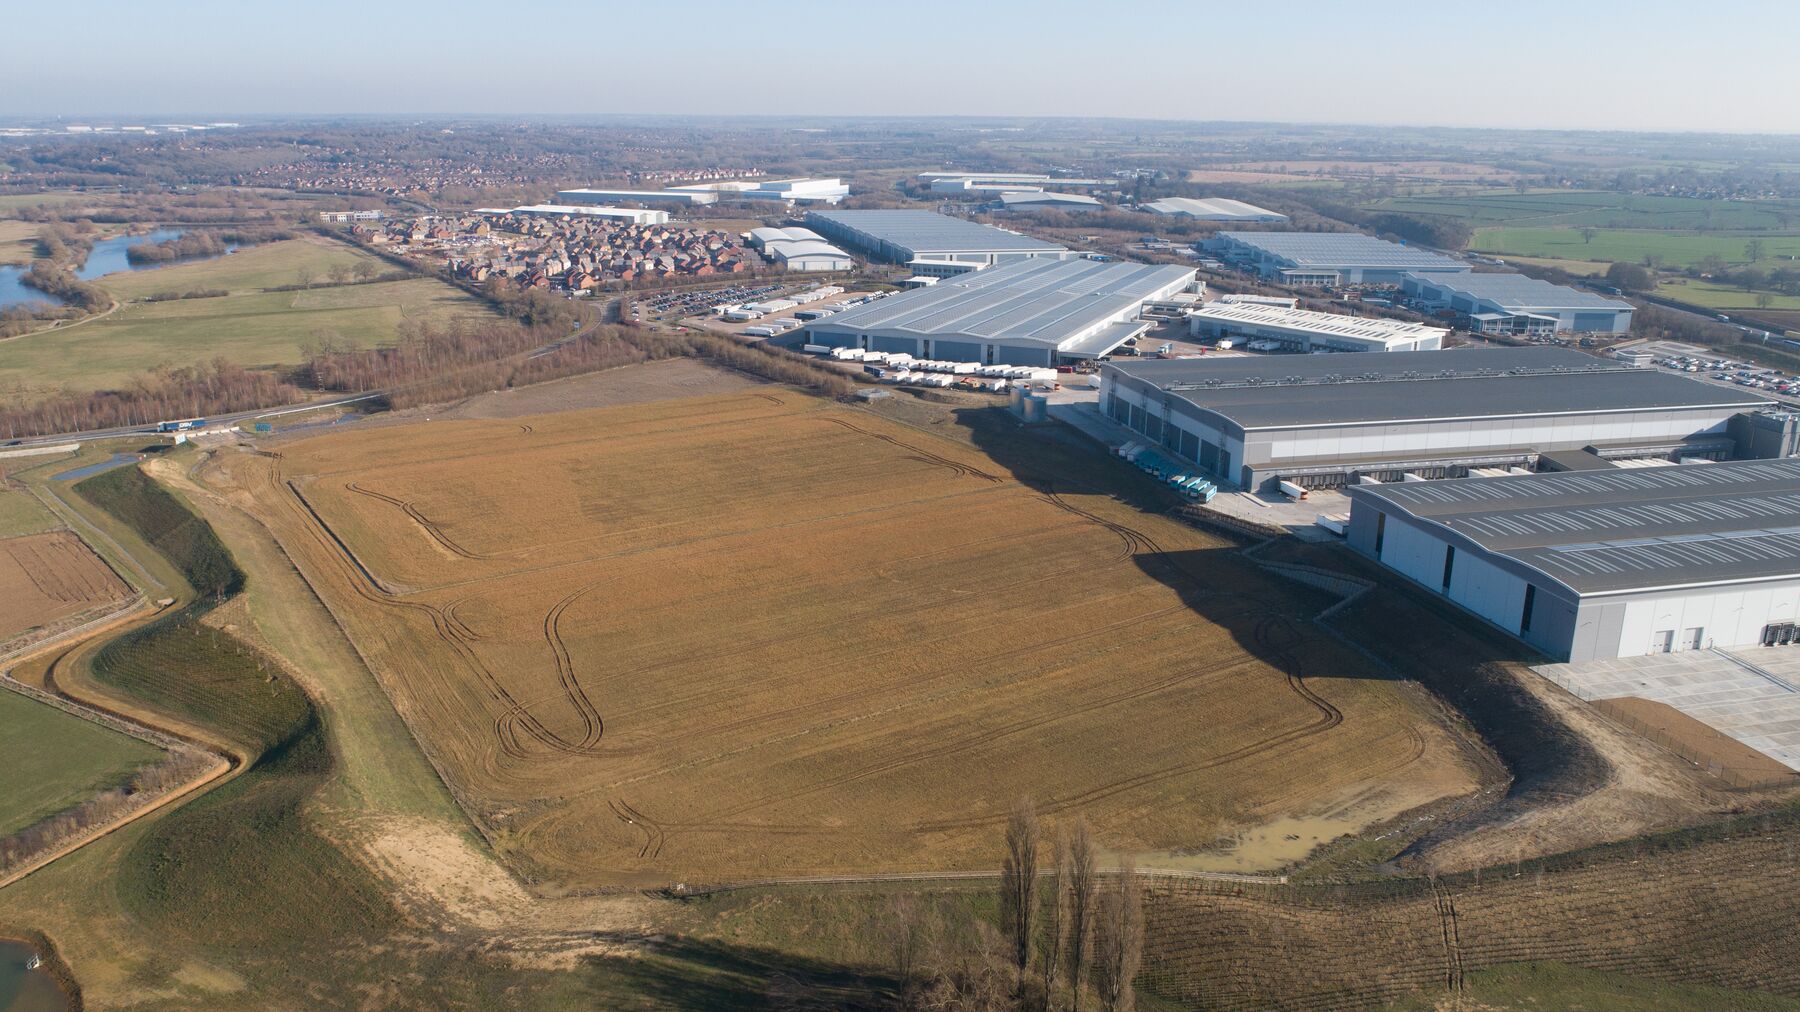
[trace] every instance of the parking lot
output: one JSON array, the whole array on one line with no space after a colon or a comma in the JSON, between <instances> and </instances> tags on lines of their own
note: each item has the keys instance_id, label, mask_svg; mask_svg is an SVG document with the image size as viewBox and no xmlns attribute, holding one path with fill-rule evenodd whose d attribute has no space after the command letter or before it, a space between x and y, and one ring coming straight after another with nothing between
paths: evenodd
<instances>
[{"instance_id":1,"label":"parking lot","mask_svg":"<svg viewBox=\"0 0 1800 1012\"><path fill-rule=\"evenodd\" d=\"M1702 347L1671 341L1650 341L1630 346L1631 350L1649 353L1654 356L1653 367L1663 371L1679 373L1719 385L1733 386L1760 391L1791 405L1800 405L1800 376L1720 356Z\"/></svg>"}]
</instances>

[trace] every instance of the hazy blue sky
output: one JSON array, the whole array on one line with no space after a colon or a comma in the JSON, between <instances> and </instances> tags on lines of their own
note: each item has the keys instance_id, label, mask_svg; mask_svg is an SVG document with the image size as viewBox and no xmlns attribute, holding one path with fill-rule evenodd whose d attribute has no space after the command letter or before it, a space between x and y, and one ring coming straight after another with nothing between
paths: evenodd
<instances>
[{"instance_id":1,"label":"hazy blue sky","mask_svg":"<svg viewBox=\"0 0 1800 1012\"><path fill-rule=\"evenodd\" d=\"M1800 1L1712 0L1413 2L1296 0L1179 3L1142 0L826 3L809 0L637 3L309 0L293 3L69 0L11 5L0 23L0 117L268 113L680 113L1086 115L1189 119L1800 132Z\"/></svg>"}]
</instances>

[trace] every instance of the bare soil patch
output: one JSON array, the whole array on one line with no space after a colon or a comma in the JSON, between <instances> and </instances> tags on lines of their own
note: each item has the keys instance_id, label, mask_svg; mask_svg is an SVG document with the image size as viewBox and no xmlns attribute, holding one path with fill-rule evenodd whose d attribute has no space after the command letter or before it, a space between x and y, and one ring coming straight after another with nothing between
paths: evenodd
<instances>
[{"instance_id":1,"label":"bare soil patch","mask_svg":"<svg viewBox=\"0 0 1800 1012\"><path fill-rule=\"evenodd\" d=\"M1020 794L1057 819L1082 811L1125 850L1160 853L1215 842L1227 829L1329 806L1356 789L1380 786L1366 806L1369 823L1473 786L1459 750L1405 692L1301 620L1318 600L1254 569L1215 537L1119 503L1102 488L1024 483L977 449L783 388L759 385L752 392L636 403L590 411L363 428L286 445L281 460L245 456L228 462L239 482L262 489L275 531L396 699L397 707L499 850L532 879L566 888L988 867L1006 814Z\"/></svg>"},{"instance_id":2,"label":"bare soil patch","mask_svg":"<svg viewBox=\"0 0 1800 1012\"><path fill-rule=\"evenodd\" d=\"M31 630L45 628L61 620L125 601L131 592L118 576L73 534L65 530L0 540L0 643Z\"/></svg>"}]
</instances>

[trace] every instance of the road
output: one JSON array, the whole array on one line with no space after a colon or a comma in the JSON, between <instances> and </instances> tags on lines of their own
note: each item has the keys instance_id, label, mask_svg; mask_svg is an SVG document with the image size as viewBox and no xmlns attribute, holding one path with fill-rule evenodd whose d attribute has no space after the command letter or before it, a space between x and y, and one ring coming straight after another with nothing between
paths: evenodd
<instances>
[{"instance_id":1,"label":"road","mask_svg":"<svg viewBox=\"0 0 1800 1012\"><path fill-rule=\"evenodd\" d=\"M276 417L282 415L347 405L384 397L386 392L376 392L356 396L275 408L267 408L209 416L206 420L206 429L236 425L243 422ZM28 437L0 444L0 448L8 449L74 442L84 442L137 435L160 435L154 422L147 424Z\"/></svg>"}]
</instances>

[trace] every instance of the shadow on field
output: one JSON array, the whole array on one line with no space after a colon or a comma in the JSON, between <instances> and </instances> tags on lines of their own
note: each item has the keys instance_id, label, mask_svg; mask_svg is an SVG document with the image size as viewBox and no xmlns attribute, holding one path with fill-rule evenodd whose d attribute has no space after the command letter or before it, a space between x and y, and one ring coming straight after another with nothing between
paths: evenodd
<instances>
[{"instance_id":1,"label":"shadow on field","mask_svg":"<svg viewBox=\"0 0 1800 1012\"><path fill-rule=\"evenodd\" d=\"M896 1007L897 980L863 973L841 965L774 950L735 945L723 941L677 938L658 943L640 957L596 960L590 964L605 977L606 988L630 995L634 1004L656 1007L699 1009L887 1009Z\"/></svg>"},{"instance_id":2,"label":"shadow on field","mask_svg":"<svg viewBox=\"0 0 1800 1012\"><path fill-rule=\"evenodd\" d=\"M1410 679L1423 685L1466 720L1505 768L1491 773L1511 779L1506 795L1491 806L1438 828L1414 846L1416 850L1444 837L1513 816L1528 808L1588 793L1605 783L1610 765L1590 744L1521 684L1524 665L1544 660L1530 648L1421 591L1339 545L1314 545L1287 537L1258 554L1261 560L1316 567L1375 582L1376 588L1321 623L1312 619L1340 598L1264 570L1235 548L1170 552L1139 542L1132 557L1142 571L1173 589L1197 613L1231 633L1243 650L1291 676L1297 691L1317 708L1330 704L1313 696L1297 678L1342 672L1307 670L1308 659L1321 657L1308 643L1326 637L1346 643L1380 663L1354 665L1365 676ZM1062 424L1025 427L1003 408L957 410L957 423L974 443L1017 480L1046 496L1062 493L1108 494L1142 512L1164 514L1181 501L1159 483L1105 452L1084 435Z\"/></svg>"}]
</instances>

